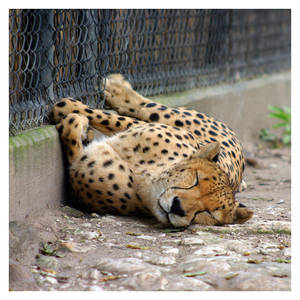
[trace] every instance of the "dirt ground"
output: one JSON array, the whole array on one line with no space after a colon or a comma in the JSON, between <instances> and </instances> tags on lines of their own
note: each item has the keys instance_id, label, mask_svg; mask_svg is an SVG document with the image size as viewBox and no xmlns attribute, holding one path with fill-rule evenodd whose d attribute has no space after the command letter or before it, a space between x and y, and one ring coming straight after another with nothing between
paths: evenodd
<instances>
[{"instance_id":1,"label":"dirt ground","mask_svg":"<svg viewBox=\"0 0 300 300\"><path fill-rule=\"evenodd\" d=\"M194 225L182 231L161 227L155 220L151 219L91 214L86 214L67 206L47 211L41 216L21 222L11 222L10 227L10 290L154 290L290 290L291 236L290 226L291 216L291 158L290 147L275 149L250 144L244 145L247 162L244 178L247 184L247 189L235 195L238 200L254 210L254 217L245 224L218 227Z\"/></svg>"}]
</instances>

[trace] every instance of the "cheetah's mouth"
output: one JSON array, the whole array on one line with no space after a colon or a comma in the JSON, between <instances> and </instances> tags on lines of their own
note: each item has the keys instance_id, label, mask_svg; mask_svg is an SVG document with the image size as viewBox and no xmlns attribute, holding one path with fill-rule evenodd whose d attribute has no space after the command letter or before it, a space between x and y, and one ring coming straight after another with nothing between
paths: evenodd
<instances>
[{"instance_id":1,"label":"cheetah's mouth","mask_svg":"<svg viewBox=\"0 0 300 300\"><path fill-rule=\"evenodd\" d=\"M168 222L168 223L172 224L169 217L169 212L165 210L163 206L161 204L159 200L158 202L158 206L162 215L163 215Z\"/></svg>"}]
</instances>

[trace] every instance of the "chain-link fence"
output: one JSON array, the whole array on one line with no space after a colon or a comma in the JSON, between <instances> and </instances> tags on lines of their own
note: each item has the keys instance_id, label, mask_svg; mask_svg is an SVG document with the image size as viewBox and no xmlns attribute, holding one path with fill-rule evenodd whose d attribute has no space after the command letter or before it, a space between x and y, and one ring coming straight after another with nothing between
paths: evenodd
<instances>
[{"instance_id":1,"label":"chain-link fence","mask_svg":"<svg viewBox=\"0 0 300 300\"><path fill-rule=\"evenodd\" d=\"M104 102L103 93L105 82L104 78L107 74L116 72L125 74L133 84L134 88L146 96L156 95L226 82L230 82L262 74L290 69L291 35L291 10L220 10L172 9L76 10L40 10L14 9L9 11L9 90L10 112L10 134L14 135L21 130L38 126L48 122L49 112L53 103L63 96L71 96L95 107L102 107Z\"/></svg>"}]
</instances>

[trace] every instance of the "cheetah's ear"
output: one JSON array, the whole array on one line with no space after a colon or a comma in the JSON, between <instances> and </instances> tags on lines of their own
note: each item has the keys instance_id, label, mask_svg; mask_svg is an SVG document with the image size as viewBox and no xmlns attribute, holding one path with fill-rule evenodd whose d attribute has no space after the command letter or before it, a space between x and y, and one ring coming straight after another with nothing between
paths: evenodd
<instances>
[{"instance_id":1,"label":"cheetah's ear","mask_svg":"<svg viewBox=\"0 0 300 300\"><path fill-rule=\"evenodd\" d=\"M206 144L206 145L201 147L199 151L198 153L197 151L197 157L201 158L205 158L209 160L210 161L214 161L215 163L218 159L218 157L220 150L220 146L219 142L211 142L213 143Z\"/></svg>"}]
</instances>

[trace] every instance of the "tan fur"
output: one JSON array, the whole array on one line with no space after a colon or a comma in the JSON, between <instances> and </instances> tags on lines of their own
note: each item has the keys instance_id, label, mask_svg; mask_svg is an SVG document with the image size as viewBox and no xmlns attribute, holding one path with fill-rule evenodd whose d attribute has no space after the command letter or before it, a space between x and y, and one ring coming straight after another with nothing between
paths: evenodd
<instances>
[{"instance_id":1,"label":"tan fur","mask_svg":"<svg viewBox=\"0 0 300 300\"><path fill-rule=\"evenodd\" d=\"M174 109L152 102L135 92L120 74L109 76L106 82L106 102L120 114L114 114L91 108L78 101L64 98L53 107L53 116L68 156L71 185L76 199L84 203L91 211L117 213L125 215L137 213L145 213L155 216L159 222L179 226L187 226L193 223L212 225L219 225L231 223L242 223L248 220L253 214L250 209L243 207L234 199L234 194L240 185L244 164L241 146L233 132L224 124L204 114L183 109ZM95 141L90 126L109 136L101 141ZM83 143L91 143L84 148Z\"/></svg>"}]
</instances>

